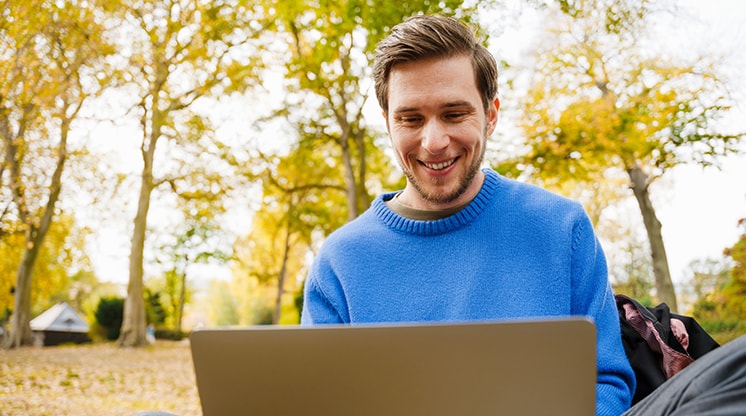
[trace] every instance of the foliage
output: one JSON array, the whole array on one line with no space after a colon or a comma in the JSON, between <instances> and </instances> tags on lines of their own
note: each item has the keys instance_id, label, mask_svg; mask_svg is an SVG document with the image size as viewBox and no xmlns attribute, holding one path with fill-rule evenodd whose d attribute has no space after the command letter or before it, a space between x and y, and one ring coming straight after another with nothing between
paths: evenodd
<instances>
[{"instance_id":1,"label":"foliage","mask_svg":"<svg viewBox=\"0 0 746 416\"><path fill-rule=\"evenodd\" d=\"M120 334L120 329L123 317L124 299L115 297L105 297L100 299L95 313L95 317L98 324L105 330L106 338L109 340L114 340L118 338Z\"/></svg>"},{"instance_id":2,"label":"foliage","mask_svg":"<svg viewBox=\"0 0 746 416\"><path fill-rule=\"evenodd\" d=\"M746 300L746 218L739 220L739 227L742 231L740 238L731 248L725 250L724 254L732 259L734 264L730 274L733 287L730 292L736 296L740 296L741 301L731 304L740 312L738 315L741 322L746 322L746 302L743 301Z\"/></svg>"},{"instance_id":3,"label":"foliage","mask_svg":"<svg viewBox=\"0 0 746 416\"><path fill-rule=\"evenodd\" d=\"M192 293L187 277L191 266L198 264L223 264L231 258L230 249L224 242L224 232L214 219L214 213L206 209L195 211L197 215L189 216L172 230L175 235L164 236L171 240L163 243L156 252L157 262L167 267L160 282L160 295L165 299L164 319L161 324L168 322L170 328L177 332L181 332L185 306L191 301Z\"/></svg>"},{"instance_id":4,"label":"foliage","mask_svg":"<svg viewBox=\"0 0 746 416\"><path fill-rule=\"evenodd\" d=\"M612 284L615 293L624 294L636 300L645 306L655 306L659 302L650 295L653 288L652 275L652 268L649 251L646 241L642 240L629 230L625 230L627 235L621 233L611 234L618 240L615 242L617 246L613 253L608 253L609 271L610 277L614 280Z\"/></svg>"},{"instance_id":5,"label":"foliage","mask_svg":"<svg viewBox=\"0 0 746 416\"><path fill-rule=\"evenodd\" d=\"M244 239L240 239L235 243L236 256L246 274L236 276L237 279L254 279L261 285L275 285L273 316L270 322L280 323L284 294L295 294L297 283L305 274L307 252L313 249L313 238L316 233L326 235L343 224L347 217L343 210L333 209L344 205L344 188L334 181L338 171L323 161L323 152L302 143L299 149L293 149L286 157L270 157L271 168L261 177L265 183L261 207L254 217L250 234Z\"/></svg>"},{"instance_id":6,"label":"foliage","mask_svg":"<svg viewBox=\"0 0 746 416\"><path fill-rule=\"evenodd\" d=\"M306 147L318 149L327 163L338 172L334 175L346 198L348 220L354 218L369 206L371 198L368 187L370 182L385 182L389 163L377 147L381 134L369 127L364 118L363 110L372 90L371 70L375 46L388 29L411 15L419 13L436 13L469 15L470 9L459 0L451 0L438 2L416 1L396 4L382 1L366 2L348 0L335 2L315 2L311 1L287 2L273 1L265 3L269 14L276 14L276 29L287 46L281 59L285 68L285 87L288 91L283 108L274 116L286 118L298 133L299 151ZM297 109L291 113L286 110Z\"/></svg>"},{"instance_id":7,"label":"foliage","mask_svg":"<svg viewBox=\"0 0 746 416\"><path fill-rule=\"evenodd\" d=\"M731 101L724 84L717 76L717 62L701 56L690 62L648 52L652 45L645 45L644 24L649 24L649 3L643 0L611 1L577 1L561 2L567 19L555 14L544 43L536 51L536 70L529 82L529 89L521 108L521 127L527 138L525 153L500 168L506 172L519 172L549 187L567 181L578 184L603 184L607 175L627 174L648 233L658 298L676 311L676 301L658 220L648 192L650 182L678 164L687 163L715 165L720 157L737 151L743 133L723 131L717 121L730 110Z\"/></svg>"},{"instance_id":8,"label":"foliage","mask_svg":"<svg viewBox=\"0 0 746 416\"><path fill-rule=\"evenodd\" d=\"M693 315L707 331L711 333L718 341L723 342L737 337L746 334L746 219L742 219L738 224L743 232L738 241L731 247L724 250L724 254L730 261L732 265L729 269L725 268L695 272L692 283L695 293L699 295L693 309Z\"/></svg>"},{"instance_id":9,"label":"foliage","mask_svg":"<svg viewBox=\"0 0 746 416\"><path fill-rule=\"evenodd\" d=\"M102 298L121 298L121 289L117 284L110 282L102 282L94 281L92 285L90 292L86 294L85 298L81 299L79 307L73 308L82 312L82 315L92 328L89 334L94 342L107 340L106 335L106 330L98 323L95 315L98 308L99 303Z\"/></svg>"},{"instance_id":10,"label":"foliage","mask_svg":"<svg viewBox=\"0 0 746 416\"><path fill-rule=\"evenodd\" d=\"M71 214L64 212L58 215L58 220L52 223L38 255L38 262L33 272L31 290L31 315L37 315L56 303L62 301L68 302L77 310L82 310L80 303L95 283L95 277L91 273L88 259L84 252L85 237L88 231L78 229ZM13 276L23 255L24 237L17 233L9 233L0 238L0 276ZM5 305L12 312L15 281L10 278L2 278L0 282L0 305Z\"/></svg>"},{"instance_id":11,"label":"foliage","mask_svg":"<svg viewBox=\"0 0 746 416\"><path fill-rule=\"evenodd\" d=\"M261 67L252 41L264 33L265 24L258 8L252 2L236 1L213 2L163 0L134 0L111 5L112 18L119 21L121 30L127 35L127 43L121 45L121 52L129 58L121 77L135 92L137 99L134 109L140 118L142 168L140 188L131 241L128 294L121 337L118 341L121 346L147 346L145 330L145 308L141 301L143 286L143 266L148 214L153 193L160 187L187 199L217 201L229 186L224 181L232 177L229 173L234 162L228 147L215 139L208 119L197 111L200 101L208 105L210 96L240 92L256 82L256 72Z\"/></svg>"},{"instance_id":12,"label":"foliage","mask_svg":"<svg viewBox=\"0 0 746 416\"><path fill-rule=\"evenodd\" d=\"M0 235L6 234L7 228L24 236L22 256L17 264L13 321L6 345L13 347L32 343L30 329L32 276L42 244L53 221L62 190L62 178L71 150L67 144L73 124L87 99L101 91L101 82L108 79L104 72L97 73L104 58L114 50L98 35L102 29L97 2L86 3L46 1L17 1L4 2L0 27L0 130L2 164L0 166L0 203L3 207L0 216Z\"/></svg>"},{"instance_id":13,"label":"foliage","mask_svg":"<svg viewBox=\"0 0 746 416\"><path fill-rule=\"evenodd\" d=\"M188 336L188 333L181 331L174 330L168 329L156 329L154 334L156 339L177 341L181 340Z\"/></svg>"},{"instance_id":14,"label":"foliage","mask_svg":"<svg viewBox=\"0 0 746 416\"><path fill-rule=\"evenodd\" d=\"M371 190L378 192L401 182L401 176L393 174L392 163L381 149L385 144L384 134L365 122L363 111L372 91L371 70L375 46L389 28L415 13L467 14L470 9L457 0L439 2L419 1L396 4L378 1L366 2L348 0L336 2L265 2L266 14L273 16L274 29L284 44L267 67L278 66L284 74L283 87L286 92L281 106L265 122L283 120L293 130L288 153L262 156L261 160L266 167L264 174L257 175L263 186L262 204L254 219L250 235L235 244L243 275L234 275L234 279L250 284L275 285L273 323L284 321L282 309L294 310L296 317L300 315L292 300L298 293L297 285L305 274L306 261L319 240L369 207L371 200Z\"/></svg>"},{"instance_id":15,"label":"foliage","mask_svg":"<svg viewBox=\"0 0 746 416\"><path fill-rule=\"evenodd\" d=\"M105 338L109 340L116 340L119 336L123 318L124 302L123 298L115 296L104 296L99 298L98 303L94 312L94 317L98 326L104 331ZM165 319L165 312L160 300L160 293L146 289L144 295L146 308L147 322L157 327L161 326ZM168 339L180 339L184 334L180 331L167 331L162 329L158 329L159 333L170 334Z\"/></svg>"},{"instance_id":16,"label":"foliage","mask_svg":"<svg viewBox=\"0 0 746 416\"><path fill-rule=\"evenodd\" d=\"M216 326L223 326L239 324L238 308L232 292L227 282L220 280L213 280L210 284L207 295L208 303L207 314L208 324Z\"/></svg>"},{"instance_id":17,"label":"foliage","mask_svg":"<svg viewBox=\"0 0 746 416\"><path fill-rule=\"evenodd\" d=\"M166 312L161 302L161 293L152 291L146 288L144 292L147 318L147 323L152 324L157 327L164 324L166 317Z\"/></svg>"},{"instance_id":18,"label":"foliage","mask_svg":"<svg viewBox=\"0 0 746 416\"><path fill-rule=\"evenodd\" d=\"M717 63L702 56L690 63L644 52L640 32L635 36L610 36L604 29L605 19L592 19L595 14L586 2L578 1L575 6L587 9L580 20L560 20L552 35L553 42L549 42L538 51L539 63L524 105L525 115L522 125L528 136L531 149L525 160L538 170L535 174L546 181L563 180L568 176L587 181L595 180L611 166L626 170L638 164L650 167L650 173L657 176L680 163L691 161L705 165L716 164L718 157L737 151L737 144L743 135L719 131L717 122L731 107L725 86L717 76ZM645 13L644 2L613 2L615 8L621 7L640 8L640 13Z\"/></svg>"}]
</instances>

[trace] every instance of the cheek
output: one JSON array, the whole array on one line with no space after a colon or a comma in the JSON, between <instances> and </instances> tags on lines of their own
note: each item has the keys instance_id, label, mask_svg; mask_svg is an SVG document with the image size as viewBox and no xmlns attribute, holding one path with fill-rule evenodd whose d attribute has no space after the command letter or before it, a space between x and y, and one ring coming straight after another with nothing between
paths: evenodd
<instances>
[{"instance_id":1,"label":"cheek","mask_svg":"<svg viewBox=\"0 0 746 416\"><path fill-rule=\"evenodd\" d=\"M411 152L415 148L417 147L417 142L416 138L413 134L400 131L396 131L389 137L391 138L392 146L395 152L404 156Z\"/></svg>"}]
</instances>

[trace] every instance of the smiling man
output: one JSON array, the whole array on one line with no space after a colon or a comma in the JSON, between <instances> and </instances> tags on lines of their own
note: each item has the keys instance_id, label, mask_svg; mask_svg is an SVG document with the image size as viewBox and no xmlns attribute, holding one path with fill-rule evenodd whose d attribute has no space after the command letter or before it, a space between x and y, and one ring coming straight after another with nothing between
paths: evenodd
<instances>
[{"instance_id":1,"label":"smiling man","mask_svg":"<svg viewBox=\"0 0 746 416\"><path fill-rule=\"evenodd\" d=\"M487 139L498 122L497 69L495 59L478 40L471 29L455 19L437 16L416 16L393 28L391 34L378 45L373 72L377 95L397 159L408 180L403 191L379 195L366 212L328 237L315 260L306 281L302 324L397 322L456 322L558 316L586 316L594 321L598 333L596 407L598 415L618 415L629 407L635 380L621 343L618 313L609 283L604 254L582 205L541 189L499 176L494 170L481 168Z\"/></svg>"}]
</instances>

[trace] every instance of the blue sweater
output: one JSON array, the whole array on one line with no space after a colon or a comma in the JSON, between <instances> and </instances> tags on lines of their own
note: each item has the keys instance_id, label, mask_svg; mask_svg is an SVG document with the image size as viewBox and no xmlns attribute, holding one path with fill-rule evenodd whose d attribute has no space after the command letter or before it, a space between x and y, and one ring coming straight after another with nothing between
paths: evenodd
<instances>
[{"instance_id":1,"label":"blue sweater","mask_svg":"<svg viewBox=\"0 0 746 416\"><path fill-rule=\"evenodd\" d=\"M566 316L586 316L594 321L598 333L596 407L597 415L619 415L629 407L635 379L622 346L617 310L607 276L605 257L587 215L580 204L533 186L504 178L491 170L485 170L486 176L481 190L469 205L455 214L437 221L415 221L396 215L385 203L394 193L384 194L374 200L370 209L329 236L315 259L306 282L302 324L490 320L531 317Z\"/></svg>"}]
</instances>

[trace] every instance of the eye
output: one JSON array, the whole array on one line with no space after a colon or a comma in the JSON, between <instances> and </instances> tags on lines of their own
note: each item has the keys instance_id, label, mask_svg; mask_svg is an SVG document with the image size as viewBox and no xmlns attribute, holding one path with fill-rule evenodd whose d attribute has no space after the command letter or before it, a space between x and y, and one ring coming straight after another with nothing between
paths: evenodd
<instances>
[{"instance_id":1,"label":"eye","mask_svg":"<svg viewBox=\"0 0 746 416\"><path fill-rule=\"evenodd\" d=\"M422 120L422 117L418 116L400 116L396 118L398 119L397 120L400 125L407 126L415 126L421 124Z\"/></svg>"},{"instance_id":2,"label":"eye","mask_svg":"<svg viewBox=\"0 0 746 416\"><path fill-rule=\"evenodd\" d=\"M451 121L459 121L466 117L469 114L466 112L450 112L452 113L447 113L444 117L446 120Z\"/></svg>"}]
</instances>

